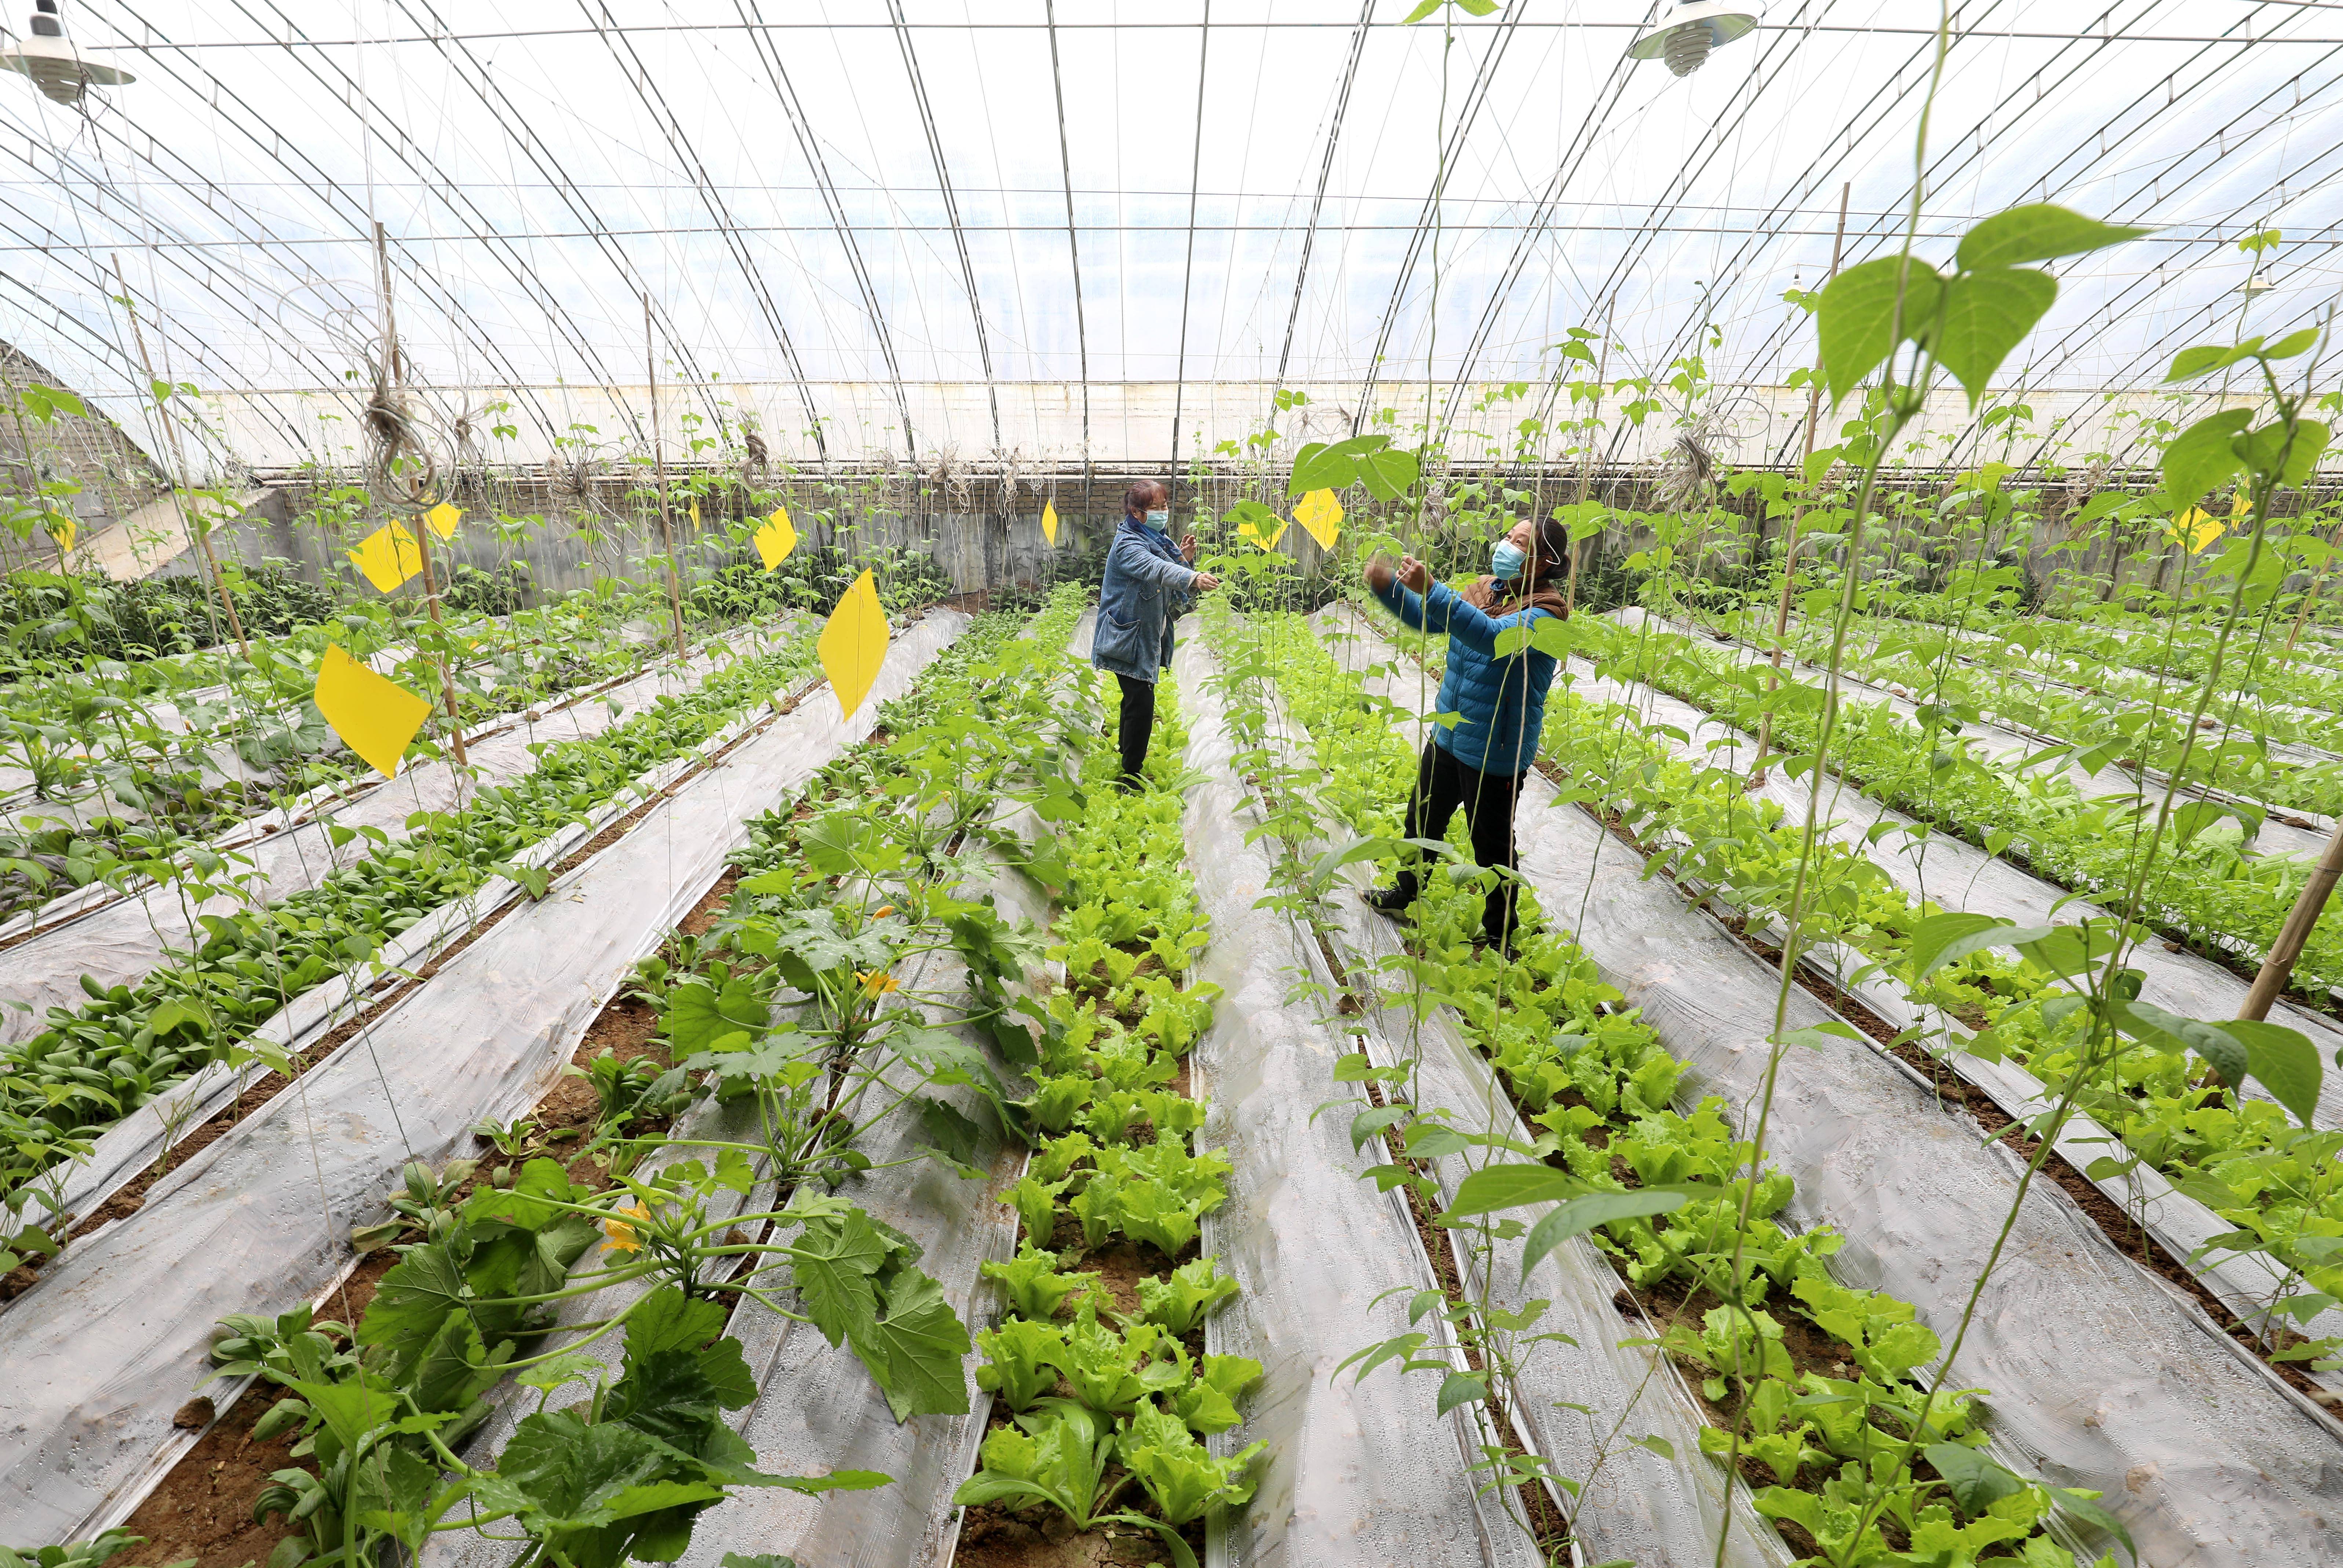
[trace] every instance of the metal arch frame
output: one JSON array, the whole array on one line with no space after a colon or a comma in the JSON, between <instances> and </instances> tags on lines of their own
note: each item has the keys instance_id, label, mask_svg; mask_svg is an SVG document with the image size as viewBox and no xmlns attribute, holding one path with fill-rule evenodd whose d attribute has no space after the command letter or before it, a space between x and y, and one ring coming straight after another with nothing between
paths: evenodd
<instances>
[{"instance_id":1,"label":"metal arch frame","mask_svg":"<svg viewBox=\"0 0 2343 1568\"><path fill-rule=\"evenodd\" d=\"M1594 150L1594 138L1588 135L1577 140L1556 168L1533 209L1532 219L1518 235L1513 251L1485 303L1451 385L1451 412L1486 347L1503 307L1552 222L1569 182ZM1601 126L1623 96L1630 78L1629 57L1623 54L1615 59L1605 88L1609 95L1585 123L1588 127ZM1539 416L1543 420L1550 410L1550 401ZM1563 368L1557 367L1557 383Z\"/></svg>"},{"instance_id":2,"label":"metal arch frame","mask_svg":"<svg viewBox=\"0 0 2343 1568\"><path fill-rule=\"evenodd\" d=\"M1044 0L1065 198L1067 236L1074 293L1082 405L1081 445L1086 472L1091 459L1091 380L1087 349L1087 328L1071 166L1071 157L1053 0Z\"/></svg>"},{"instance_id":3,"label":"metal arch frame","mask_svg":"<svg viewBox=\"0 0 2343 1568\"><path fill-rule=\"evenodd\" d=\"M751 35L752 45L781 105L801 154L812 174L870 317L897 398L910 463L917 467L916 433L909 404L907 388L893 344L891 333L852 225L849 221L838 189L778 50L771 43L769 25L763 21L758 0L734 0L736 11Z\"/></svg>"},{"instance_id":4,"label":"metal arch frame","mask_svg":"<svg viewBox=\"0 0 2343 1568\"><path fill-rule=\"evenodd\" d=\"M976 334L980 360L986 385L991 423L992 448L997 453L1001 449L1001 428L998 388L980 291L940 135L924 85L901 0L885 0L896 37L950 225Z\"/></svg>"},{"instance_id":5,"label":"metal arch frame","mask_svg":"<svg viewBox=\"0 0 2343 1568\"><path fill-rule=\"evenodd\" d=\"M1180 441L1184 407L1185 367L1192 279L1197 207L1201 197L1201 148L1209 62L1210 0L1203 0L1202 26L1199 31L1199 77L1195 122L1192 152L1191 198L1185 241L1185 256L1175 377L1174 399L1168 476L1175 484L1180 467Z\"/></svg>"},{"instance_id":6,"label":"metal arch frame","mask_svg":"<svg viewBox=\"0 0 2343 1568\"><path fill-rule=\"evenodd\" d=\"M1874 90L1869 102L1875 126L1885 119L1905 95L1895 84L1904 70L1921 64L1933 49L1934 31L1927 45L1915 51L1906 66L1888 75ZM1660 229L1649 220L1607 272L1602 293L1614 294L1624 276L1647 254ZM1800 199L1840 167L1858 138L1850 136L1845 146L1825 165L1818 156L1793 185L1793 196L1775 202L1773 211L1780 211L1786 201ZM1762 55L1758 68L1752 71L1735 93L1743 100L1737 114L1744 118L1752 112L1766 80ZM1655 205L1654 219L1661 219L1682 205L1682 196L1696 166L1695 157L1688 157L1671 179L1678 193L1673 199ZM1662 351L1661 365L1674 359L1685 340L1681 330L1669 337ZM1752 250L1752 241L1745 240L1725 265L1723 271L1730 275ZM1559 385L1548 388L1536 414L1541 420L1550 419ZM1717 143L1711 143L1696 164L1703 167L1719 155ZM1768 41L1768 48L1796 46L1787 31L1778 35L1784 42ZM1624 432L1612 431L1612 446L1614 452Z\"/></svg>"},{"instance_id":7,"label":"metal arch frame","mask_svg":"<svg viewBox=\"0 0 2343 1568\"><path fill-rule=\"evenodd\" d=\"M279 166L294 173L296 166L286 159L287 140L272 123L229 85L199 65L195 68L213 89L207 95L223 122L268 155ZM317 162L300 150L298 142L290 144L302 163L313 173L314 178L304 182L305 187L323 193L325 208L330 213L338 206L347 206L352 220L363 222L365 215L364 204L357 202ZM411 261L406 271L416 286L454 321L468 320L469 314L452 292L427 273L413 266ZM266 129L275 146L266 146L254 129L233 115L222 113L219 106L223 95L236 109ZM124 13L152 34L157 30L126 0L117 0ZM186 169L188 176L208 186L212 184L174 150L173 161ZM175 65L164 64L160 67L174 79L190 87L194 86ZM271 244L284 244L255 219L255 224L266 237L258 242L265 248ZM294 337L290 340L297 357L307 354L307 346ZM550 432L552 428L541 407L534 410L540 424ZM501 361L501 356L491 343L483 342L491 359ZM151 156L151 147L160 145L149 136L150 155L146 161L160 171ZM328 371L322 377L327 385L333 385L337 378ZM297 265L289 268L297 275L312 270ZM239 204L239 209L246 218L251 218L250 209ZM520 377L510 376L518 389ZM135 149L128 149L132 157L138 156Z\"/></svg>"},{"instance_id":8,"label":"metal arch frame","mask_svg":"<svg viewBox=\"0 0 2343 1568\"><path fill-rule=\"evenodd\" d=\"M1981 154L1984 143L1973 147L1965 145L1971 139L1965 136L1960 142L1932 161L1929 173L1932 182L1940 184L1956 177L1968 163ZM2044 62L2005 95L2004 104L2017 97L2028 83L2036 85L2036 95L2020 106L2022 111L2046 100L2039 89L2039 84L2048 73L2056 68L2057 61L2055 53L2052 58ZM2202 60L2215 49L2225 46L2225 43L2240 48L2258 40L2240 38L2233 40L2207 42L2165 75L2163 82L2169 84L2190 65ZM1793 329L1795 323L1785 323L1770 331L1762 341L1755 358L1782 351L1777 346L1784 343ZM2072 42L2093 45L2095 51L2120 39L2103 35L2079 35ZM2100 127L2101 136L2127 112L2149 95L2144 93L2130 105L2118 109ZM1751 252L1747 241L1736 249L1734 259L1736 265ZM1841 159L1830 165L1831 172L1837 172L1845 155L1842 154ZM2212 137L2201 138L2193 152L2201 149ZM2007 134L2008 126L1996 136ZM2289 80L2299 80L2299 72ZM2150 116L2151 121L2161 116ZM2077 141L2077 146L2087 145ZM2330 45L2330 56L2335 51Z\"/></svg>"},{"instance_id":9,"label":"metal arch frame","mask_svg":"<svg viewBox=\"0 0 2343 1568\"><path fill-rule=\"evenodd\" d=\"M1507 0L1506 9L1493 30L1495 38L1477 65L1460 114L1443 147L1433 190L1426 196L1394 279L1370 357L1363 370L1358 400L1351 422L1351 435L1360 434L1390 341L1417 260L1423 253L1430 228L1436 225L1446 186L1489 94L1495 72L1518 31L1518 9L1525 0Z\"/></svg>"},{"instance_id":10,"label":"metal arch frame","mask_svg":"<svg viewBox=\"0 0 2343 1568\"><path fill-rule=\"evenodd\" d=\"M722 232L722 236L755 297L797 385L819 461L827 467L827 443L807 377L793 342L760 270L690 140L627 35L604 34L605 43L623 67L630 64L629 81L645 107L652 111L670 148L690 171L695 188ZM720 429L729 429L722 411L710 404ZM607 0L594 0L607 21L610 19ZM578 0L582 11L589 0Z\"/></svg>"},{"instance_id":11,"label":"metal arch frame","mask_svg":"<svg viewBox=\"0 0 2343 1568\"><path fill-rule=\"evenodd\" d=\"M1955 177L1981 149L1974 148L1965 152L1957 146L1930 166L1931 180L1948 180ZM1785 343L1792 329L1790 323L1775 327L1762 340L1757 357L1782 351L1778 346ZM2005 101L2021 92L2026 83L2038 83L2056 64L2055 57L2038 67L2007 95ZM2207 45L2190 56L2189 60L2167 74L2164 80L2168 83L2188 63L2202 59L2210 48L2218 45ZM2110 41L2102 36L2087 35L2076 39L2079 43L2088 43L2103 48ZM2030 109L2034 104L2044 101L2038 91L2036 96L2024 106ZM1737 263L1748 252L1745 246L1737 251L1735 258ZM1840 166L1835 162L1831 166L1831 172L1837 172ZM1948 164L1944 159L1958 160Z\"/></svg>"},{"instance_id":12,"label":"metal arch frame","mask_svg":"<svg viewBox=\"0 0 2343 1568\"><path fill-rule=\"evenodd\" d=\"M1347 116L1347 109L1370 33L1374 0L1363 0L1360 18L1353 30L1348 55L1327 137L1295 274L1294 289L1278 363L1276 380L1281 387L1286 377L1320 220L1331 180L1332 168Z\"/></svg>"},{"instance_id":13,"label":"metal arch frame","mask_svg":"<svg viewBox=\"0 0 2343 1568\"><path fill-rule=\"evenodd\" d=\"M487 215L446 176L434 157L383 107L377 105L367 126L389 133L395 155L449 208L468 215L482 232L494 236L490 243L508 273L567 340L579 360L608 381L608 373L597 348L583 335L565 307L547 289ZM346 102L367 96L361 83L337 64L332 67ZM300 26L280 0L264 0L290 30ZM508 373L513 369L493 340L480 339L482 347ZM548 412L531 397L538 420L549 435L555 433ZM320 85L331 86L317 65L307 67ZM238 9L251 15L248 0L236 0ZM325 51L306 51L322 60ZM526 394L517 383L514 390Z\"/></svg>"},{"instance_id":14,"label":"metal arch frame","mask_svg":"<svg viewBox=\"0 0 2343 1568\"><path fill-rule=\"evenodd\" d=\"M547 178L548 186L576 217L631 293L649 295L649 285L622 249L612 244L598 213L560 162L542 142L530 122L513 106L493 75L463 41L442 25L430 39L443 58L457 68L458 76L498 121L525 157ZM655 316L668 331L670 350L682 361L693 387L712 414L716 411L705 375L689 346L679 340L662 305L653 297ZM430 0L394 0L411 18L418 4L436 24L439 20ZM448 51L451 40L461 52L460 65Z\"/></svg>"}]
</instances>

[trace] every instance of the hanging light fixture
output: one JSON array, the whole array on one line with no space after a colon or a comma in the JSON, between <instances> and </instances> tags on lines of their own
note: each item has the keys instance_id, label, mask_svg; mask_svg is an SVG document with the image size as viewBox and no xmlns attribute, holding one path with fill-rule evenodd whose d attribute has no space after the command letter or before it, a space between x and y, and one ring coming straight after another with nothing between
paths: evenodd
<instances>
[{"instance_id":1,"label":"hanging light fixture","mask_svg":"<svg viewBox=\"0 0 2343 1568\"><path fill-rule=\"evenodd\" d=\"M1761 8L1750 0L1674 0L1665 7L1656 29L1638 38L1628 52L1633 59L1662 59L1674 76L1687 76L1703 65L1713 48L1740 38L1756 28Z\"/></svg>"},{"instance_id":2,"label":"hanging light fixture","mask_svg":"<svg viewBox=\"0 0 2343 1568\"><path fill-rule=\"evenodd\" d=\"M0 52L0 65L30 77L47 98L67 106L79 102L90 85L112 86L135 81L131 74L109 66L85 62L65 35L57 0L35 0L28 35L15 48Z\"/></svg>"},{"instance_id":3,"label":"hanging light fixture","mask_svg":"<svg viewBox=\"0 0 2343 1568\"><path fill-rule=\"evenodd\" d=\"M2275 286L2267 269L2259 266L2255 266L2250 270L2247 278L2241 286L2241 291L2248 300L2268 292Z\"/></svg>"}]
</instances>

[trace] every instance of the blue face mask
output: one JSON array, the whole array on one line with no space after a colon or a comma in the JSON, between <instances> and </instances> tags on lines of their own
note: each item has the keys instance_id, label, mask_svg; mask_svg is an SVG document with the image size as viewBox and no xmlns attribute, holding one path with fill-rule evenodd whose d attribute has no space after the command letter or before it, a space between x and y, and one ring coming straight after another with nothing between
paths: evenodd
<instances>
[{"instance_id":1,"label":"blue face mask","mask_svg":"<svg viewBox=\"0 0 2343 1568\"><path fill-rule=\"evenodd\" d=\"M1168 509L1150 509L1144 515L1144 524L1150 528L1159 533L1168 533L1170 516Z\"/></svg>"},{"instance_id":2,"label":"blue face mask","mask_svg":"<svg viewBox=\"0 0 2343 1568\"><path fill-rule=\"evenodd\" d=\"M1509 581L1518 577L1525 565L1525 553L1509 540L1500 540L1493 548L1491 558L1492 574L1499 580Z\"/></svg>"}]
</instances>

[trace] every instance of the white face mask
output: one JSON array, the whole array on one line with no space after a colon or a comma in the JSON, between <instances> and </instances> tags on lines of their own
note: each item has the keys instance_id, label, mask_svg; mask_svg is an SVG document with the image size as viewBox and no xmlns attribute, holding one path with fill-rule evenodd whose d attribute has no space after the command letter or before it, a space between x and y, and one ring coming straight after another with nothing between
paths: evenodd
<instances>
[{"instance_id":1,"label":"white face mask","mask_svg":"<svg viewBox=\"0 0 2343 1568\"><path fill-rule=\"evenodd\" d=\"M1148 528L1160 533L1168 532L1170 514L1168 509L1150 509L1144 515L1144 522Z\"/></svg>"}]
</instances>

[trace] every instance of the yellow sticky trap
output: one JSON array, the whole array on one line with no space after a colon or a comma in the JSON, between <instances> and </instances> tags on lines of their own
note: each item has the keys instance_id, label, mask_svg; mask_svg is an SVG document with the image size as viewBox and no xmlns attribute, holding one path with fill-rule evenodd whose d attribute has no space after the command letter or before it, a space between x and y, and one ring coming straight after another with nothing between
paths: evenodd
<instances>
[{"instance_id":1,"label":"yellow sticky trap","mask_svg":"<svg viewBox=\"0 0 2343 1568\"><path fill-rule=\"evenodd\" d=\"M1308 493L1293 509L1293 520L1302 524L1322 549L1332 551L1339 536L1339 525L1344 515L1343 508L1330 488L1320 488Z\"/></svg>"},{"instance_id":2,"label":"yellow sticky trap","mask_svg":"<svg viewBox=\"0 0 2343 1568\"><path fill-rule=\"evenodd\" d=\"M345 744L387 778L395 777L402 756L429 711L430 704L353 658L337 645L329 645L323 657L313 696L318 709Z\"/></svg>"},{"instance_id":3,"label":"yellow sticky trap","mask_svg":"<svg viewBox=\"0 0 2343 1568\"><path fill-rule=\"evenodd\" d=\"M357 548L346 553L376 589L387 595L420 571L420 550L417 540L401 524L393 521L367 537Z\"/></svg>"},{"instance_id":4,"label":"yellow sticky trap","mask_svg":"<svg viewBox=\"0 0 2343 1568\"><path fill-rule=\"evenodd\" d=\"M1273 551L1289 525L1282 520L1276 529L1264 539L1252 522L1241 523L1237 529L1238 536L1251 541L1265 551Z\"/></svg>"},{"instance_id":5,"label":"yellow sticky trap","mask_svg":"<svg viewBox=\"0 0 2343 1568\"><path fill-rule=\"evenodd\" d=\"M2247 518L2251 512L2251 502L2246 490L2241 487L2233 495L2233 503L2230 516L2232 522Z\"/></svg>"},{"instance_id":6,"label":"yellow sticky trap","mask_svg":"<svg viewBox=\"0 0 2343 1568\"><path fill-rule=\"evenodd\" d=\"M753 540L764 567L769 572L778 568L790 554L798 542L798 536L785 506L777 508L765 523L755 532Z\"/></svg>"},{"instance_id":7,"label":"yellow sticky trap","mask_svg":"<svg viewBox=\"0 0 2343 1568\"><path fill-rule=\"evenodd\" d=\"M1041 525L1047 541L1052 548L1058 539L1059 520L1052 502L1046 502L1041 520Z\"/></svg>"},{"instance_id":8,"label":"yellow sticky trap","mask_svg":"<svg viewBox=\"0 0 2343 1568\"><path fill-rule=\"evenodd\" d=\"M449 503L442 501L425 514L425 520L436 535L443 539L451 538L456 532L463 515L461 510Z\"/></svg>"},{"instance_id":9,"label":"yellow sticky trap","mask_svg":"<svg viewBox=\"0 0 2343 1568\"><path fill-rule=\"evenodd\" d=\"M879 598L872 572L866 569L841 598L816 645L823 670L840 704L841 718L850 718L863 704L880 668L890 641L886 617Z\"/></svg>"},{"instance_id":10,"label":"yellow sticky trap","mask_svg":"<svg viewBox=\"0 0 2343 1568\"><path fill-rule=\"evenodd\" d=\"M698 500L695 497L689 504L689 518L693 530L698 531L701 526L701 514Z\"/></svg>"},{"instance_id":11,"label":"yellow sticky trap","mask_svg":"<svg viewBox=\"0 0 2343 1568\"><path fill-rule=\"evenodd\" d=\"M2225 525L2201 509L2193 508L2176 518L2168 536L2193 556L2200 554L2226 531Z\"/></svg>"},{"instance_id":12,"label":"yellow sticky trap","mask_svg":"<svg viewBox=\"0 0 2343 1568\"><path fill-rule=\"evenodd\" d=\"M58 520L57 525L49 530L50 536L61 552L70 552L74 548L77 534L77 521L70 516Z\"/></svg>"}]
</instances>

